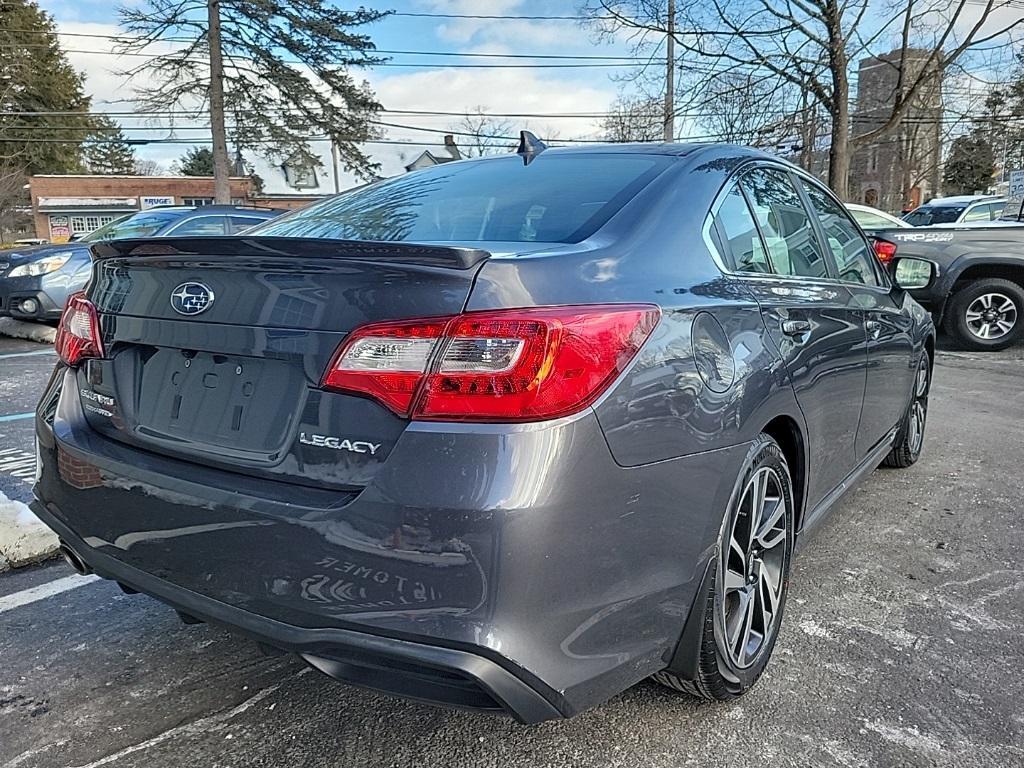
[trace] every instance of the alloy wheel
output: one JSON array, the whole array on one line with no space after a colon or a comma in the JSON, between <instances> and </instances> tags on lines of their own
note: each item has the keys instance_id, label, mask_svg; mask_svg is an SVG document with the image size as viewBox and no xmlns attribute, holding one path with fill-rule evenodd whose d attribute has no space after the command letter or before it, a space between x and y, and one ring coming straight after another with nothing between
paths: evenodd
<instances>
[{"instance_id":1,"label":"alloy wheel","mask_svg":"<svg viewBox=\"0 0 1024 768\"><path fill-rule=\"evenodd\" d=\"M781 477L773 467L761 467L750 478L741 495L739 503L723 538L720 562L719 597L715 613L716 633L721 649L734 667L741 669L751 666L770 640L780 614L789 541L788 533L789 503Z\"/></svg>"},{"instance_id":2,"label":"alloy wheel","mask_svg":"<svg viewBox=\"0 0 1024 768\"><path fill-rule=\"evenodd\" d=\"M916 377L914 401L911 406L908 425L908 444L912 453L916 455L920 452L923 442L927 412L929 368L929 358L925 353L921 359Z\"/></svg>"},{"instance_id":3,"label":"alloy wheel","mask_svg":"<svg viewBox=\"0 0 1024 768\"><path fill-rule=\"evenodd\" d=\"M1004 294L996 292L989 292L981 295L971 302L967 308L965 315L966 324L969 331L975 336L984 340L993 340L1001 338L1012 331L1018 320L1018 308L1012 299Z\"/></svg>"}]
</instances>

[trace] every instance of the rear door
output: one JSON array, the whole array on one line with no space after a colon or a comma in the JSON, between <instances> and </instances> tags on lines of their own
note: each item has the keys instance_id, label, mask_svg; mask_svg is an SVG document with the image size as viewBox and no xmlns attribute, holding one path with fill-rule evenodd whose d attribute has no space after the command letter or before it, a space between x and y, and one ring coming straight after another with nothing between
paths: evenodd
<instances>
[{"instance_id":1,"label":"rear door","mask_svg":"<svg viewBox=\"0 0 1024 768\"><path fill-rule=\"evenodd\" d=\"M734 275L747 286L761 306L766 329L785 362L807 425L811 468L807 502L809 510L843 480L856 464L855 442L863 400L867 361L863 318L849 289L835 279L804 204L788 172L777 167L759 167L746 172L722 199L715 218L720 239L728 241Z\"/></svg>"}]
</instances>

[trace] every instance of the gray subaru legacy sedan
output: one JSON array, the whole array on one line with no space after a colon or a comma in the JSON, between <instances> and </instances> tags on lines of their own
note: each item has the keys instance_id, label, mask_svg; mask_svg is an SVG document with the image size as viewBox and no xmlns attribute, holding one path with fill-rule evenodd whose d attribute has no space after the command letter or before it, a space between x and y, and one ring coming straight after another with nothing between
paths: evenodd
<instances>
[{"instance_id":1,"label":"gray subaru legacy sedan","mask_svg":"<svg viewBox=\"0 0 1024 768\"><path fill-rule=\"evenodd\" d=\"M37 410L38 470L33 510L58 533L68 562L172 605L186 622L206 621L234 628L270 652L291 652L336 680L443 705L505 712L525 723L571 716L650 676L675 690L710 699L732 699L750 690L767 665L781 625L793 552L845 491L878 466L907 467L922 450L934 348L931 317L907 294L934 279L934 264L887 251L886 265L831 191L801 171L757 150L721 145L623 145L555 150L524 133L518 153L452 163L371 184L268 222L240 236L121 240L94 244L92 280L67 306L56 342L60 359Z\"/></svg>"}]
</instances>

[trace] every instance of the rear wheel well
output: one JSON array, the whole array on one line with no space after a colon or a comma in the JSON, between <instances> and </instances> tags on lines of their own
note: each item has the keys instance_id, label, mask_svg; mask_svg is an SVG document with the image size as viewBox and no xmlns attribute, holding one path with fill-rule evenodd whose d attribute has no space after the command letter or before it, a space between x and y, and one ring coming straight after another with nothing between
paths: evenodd
<instances>
[{"instance_id":1,"label":"rear wheel well","mask_svg":"<svg viewBox=\"0 0 1024 768\"><path fill-rule=\"evenodd\" d=\"M805 460L806 455L803 438L798 425L794 419L788 416L778 416L770 421L761 431L770 436L778 443L785 457L790 470L793 486L796 515L794 530L799 531L803 518L806 495L805 488Z\"/></svg>"}]
</instances>

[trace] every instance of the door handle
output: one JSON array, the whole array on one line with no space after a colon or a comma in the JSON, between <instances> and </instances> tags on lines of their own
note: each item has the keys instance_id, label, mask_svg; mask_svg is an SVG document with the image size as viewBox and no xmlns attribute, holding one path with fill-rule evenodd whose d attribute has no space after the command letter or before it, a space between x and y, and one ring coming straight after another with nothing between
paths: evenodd
<instances>
[{"instance_id":1,"label":"door handle","mask_svg":"<svg viewBox=\"0 0 1024 768\"><path fill-rule=\"evenodd\" d=\"M784 320L781 324L782 331L785 335L793 337L800 337L810 332L812 328L810 321L806 320Z\"/></svg>"},{"instance_id":2,"label":"door handle","mask_svg":"<svg viewBox=\"0 0 1024 768\"><path fill-rule=\"evenodd\" d=\"M873 339L877 339L881 333L882 327L880 322L876 320L868 319L865 324L866 329Z\"/></svg>"}]
</instances>

